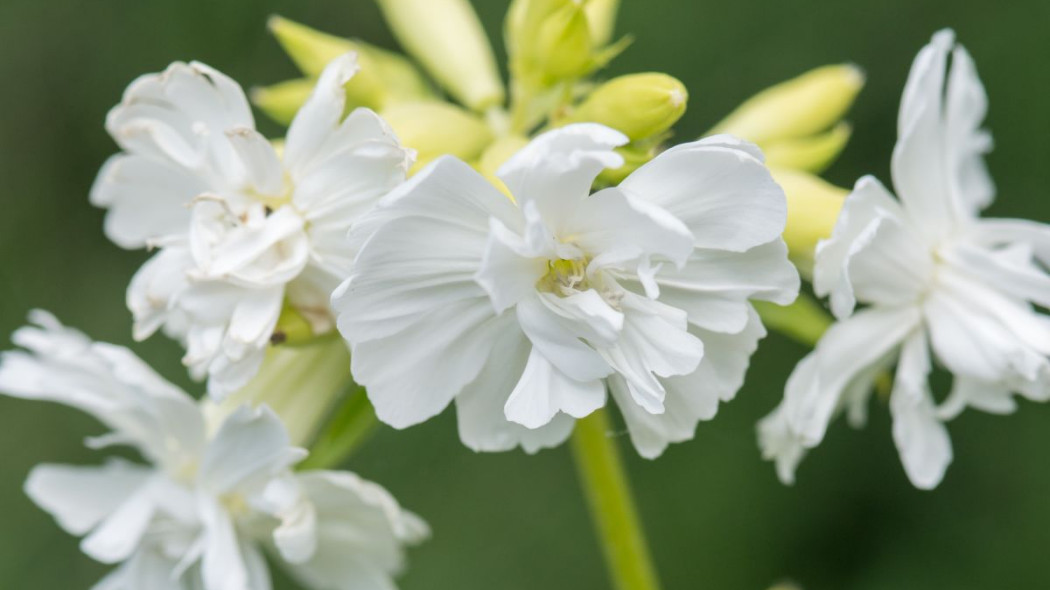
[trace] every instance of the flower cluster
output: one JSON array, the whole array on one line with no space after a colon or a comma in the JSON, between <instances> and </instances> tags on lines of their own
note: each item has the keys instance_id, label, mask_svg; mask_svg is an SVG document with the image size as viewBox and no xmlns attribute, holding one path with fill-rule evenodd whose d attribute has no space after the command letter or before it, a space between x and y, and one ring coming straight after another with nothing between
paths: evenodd
<instances>
[{"instance_id":1,"label":"flower cluster","mask_svg":"<svg viewBox=\"0 0 1050 590\"><path fill-rule=\"evenodd\" d=\"M160 330L185 346L184 364L208 392L198 401L166 381L125 348L91 341L40 310L13 337L19 348L0 358L0 393L66 404L96 417L109 431L87 441L90 447L128 446L144 460L112 459L97 467L41 465L29 475L25 491L98 561L117 565L97 589L265 590L271 586L265 554L307 589L392 589L407 547L429 536L427 525L378 486L346 471L333 471L376 418L398 429L424 422L455 404L461 441L473 451L541 450L606 424L606 407L616 407L638 454L649 459L686 440L740 390L766 324L796 336L821 330L829 321L817 303L799 296L802 276L829 302L835 320L789 378L782 403L758 425L760 446L786 484L839 412L861 423L876 382L896 367L888 402L906 475L921 489L938 485L953 455L944 423L968 407L1004 414L1016 408L1015 394L1042 402L1050 395L1050 274L1050 227L1032 222L978 218L995 194L982 158L992 144L982 125L988 102L970 55L943 30L919 53L904 89L891 172L898 198L872 177L862 178L849 195L816 177L844 148L852 130L841 120L865 80L855 65L822 67L756 95L700 139L668 145L671 127L684 114L688 93L680 81L661 73L632 74L600 82L593 75L627 46L612 39L615 0L513 0L505 22L511 79L504 87L481 25L465 0L377 0L410 58L357 41L340 39L276 17L269 24L304 76L252 92L256 105L289 128L284 139L269 141L256 130L248 98L236 82L202 63L177 63L132 82L105 124L122 151L103 164L90 201L107 209L105 234L122 248L156 250L127 287L136 340ZM935 396L929 383L935 360L955 376L949 396ZM610 458L602 467L612 481L618 464ZM368 394L343 395L356 381Z\"/></svg>"}]
</instances>

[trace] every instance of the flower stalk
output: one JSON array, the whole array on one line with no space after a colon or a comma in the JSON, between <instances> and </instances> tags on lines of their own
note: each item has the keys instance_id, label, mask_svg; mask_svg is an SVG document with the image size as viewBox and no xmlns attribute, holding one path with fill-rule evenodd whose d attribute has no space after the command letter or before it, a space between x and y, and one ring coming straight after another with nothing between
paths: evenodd
<instances>
[{"instance_id":1,"label":"flower stalk","mask_svg":"<svg viewBox=\"0 0 1050 590\"><path fill-rule=\"evenodd\" d=\"M353 390L348 394L327 425L311 447L310 454L299 466L303 469L331 469L339 466L372 435L379 424L372 406L363 388L356 384Z\"/></svg>"},{"instance_id":2,"label":"flower stalk","mask_svg":"<svg viewBox=\"0 0 1050 590\"><path fill-rule=\"evenodd\" d=\"M604 409L599 409L587 417L577 422L572 439L572 449L580 481L603 552L610 577L616 590L656 590L660 587L618 448L609 436L610 426L608 415Z\"/></svg>"}]
</instances>

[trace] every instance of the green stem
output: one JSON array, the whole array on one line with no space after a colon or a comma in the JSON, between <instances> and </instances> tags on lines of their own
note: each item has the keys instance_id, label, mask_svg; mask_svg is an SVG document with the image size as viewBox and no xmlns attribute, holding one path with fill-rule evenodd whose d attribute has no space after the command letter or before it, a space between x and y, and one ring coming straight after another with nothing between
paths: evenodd
<instances>
[{"instance_id":1,"label":"green stem","mask_svg":"<svg viewBox=\"0 0 1050 590\"><path fill-rule=\"evenodd\" d=\"M786 307L767 302L757 301L753 302L765 326L810 347L814 346L833 321L831 317L817 301L805 294L800 294L796 301Z\"/></svg>"},{"instance_id":2,"label":"green stem","mask_svg":"<svg viewBox=\"0 0 1050 590\"><path fill-rule=\"evenodd\" d=\"M342 464L375 430L379 423L363 387L356 386L349 394L311 447L309 456L299 465L299 469L329 469Z\"/></svg>"},{"instance_id":3,"label":"green stem","mask_svg":"<svg viewBox=\"0 0 1050 590\"><path fill-rule=\"evenodd\" d=\"M577 422L572 439L572 447L580 480L603 551L609 574L617 590L659 590L659 584L626 476L618 447L609 436L610 426L608 417L604 410L599 410Z\"/></svg>"}]
</instances>

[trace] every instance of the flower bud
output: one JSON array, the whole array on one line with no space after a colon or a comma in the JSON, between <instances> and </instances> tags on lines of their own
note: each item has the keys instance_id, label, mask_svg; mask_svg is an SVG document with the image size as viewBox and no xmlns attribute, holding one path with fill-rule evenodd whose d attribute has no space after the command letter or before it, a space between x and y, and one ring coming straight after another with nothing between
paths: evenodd
<instances>
[{"instance_id":1,"label":"flower bud","mask_svg":"<svg viewBox=\"0 0 1050 590\"><path fill-rule=\"evenodd\" d=\"M633 141L664 133L685 113L688 96L686 89L680 81L668 75L660 73L641 73L617 77L599 86L565 119L558 123L583 122L597 122L621 131Z\"/></svg>"},{"instance_id":2,"label":"flower bud","mask_svg":"<svg viewBox=\"0 0 1050 590\"><path fill-rule=\"evenodd\" d=\"M804 276L811 276L816 246L819 241L830 237L848 190L835 186L810 173L795 170L772 168L771 171L775 180L785 192L787 200L787 221L783 236L789 250L789 256Z\"/></svg>"},{"instance_id":3,"label":"flower bud","mask_svg":"<svg viewBox=\"0 0 1050 590\"><path fill-rule=\"evenodd\" d=\"M397 135L403 145L418 150L416 169L440 155L451 154L461 159L470 161L480 156L483 150L492 142L493 136L488 126L475 115L453 104L441 101L431 101L392 104L380 113Z\"/></svg>"},{"instance_id":4,"label":"flower bud","mask_svg":"<svg viewBox=\"0 0 1050 590\"><path fill-rule=\"evenodd\" d=\"M594 68L595 62L589 22L582 3L572 0L514 0L508 11L505 27L505 31L511 71L517 77L547 85L563 80L583 76Z\"/></svg>"},{"instance_id":5,"label":"flower bud","mask_svg":"<svg viewBox=\"0 0 1050 590\"><path fill-rule=\"evenodd\" d=\"M826 169L843 150L851 135L851 127L848 123L842 122L826 132L808 137L782 140L771 142L763 148L767 164L772 167L795 169L818 173Z\"/></svg>"},{"instance_id":6,"label":"flower bud","mask_svg":"<svg viewBox=\"0 0 1050 590\"><path fill-rule=\"evenodd\" d=\"M504 102L504 93L492 49L479 20L468 0L376 0L393 32L407 52L413 57L459 102L476 111L481 111Z\"/></svg>"},{"instance_id":7,"label":"flower bud","mask_svg":"<svg viewBox=\"0 0 1050 590\"><path fill-rule=\"evenodd\" d=\"M610 42L613 36L620 0L586 0L584 7L589 26L592 45L596 47L603 47Z\"/></svg>"},{"instance_id":8,"label":"flower bud","mask_svg":"<svg viewBox=\"0 0 1050 590\"><path fill-rule=\"evenodd\" d=\"M283 125L289 125L301 106L309 97L315 85L315 80L307 78L289 80L264 87L254 87L250 93L251 100L258 108L275 121Z\"/></svg>"},{"instance_id":9,"label":"flower bud","mask_svg":"<svg viewBox=\"0 0 1050 590\"><path fill-rule=\"evenodd\" d=\"M245 403L268 406L284 421L293 445L306 446L314 438L335 404L351 385L349 352L345 343L336 332L299 345L287 344L269 347L264 361L258 373L248 384L219 403L205 402L205 410L211 424L221 423L221 419Z\"/></svg>"},{"instance_id":10,"label":"flower bud","mask_svg":"<svg viewBox=\"0 0 1050 590\"><path fill-rule=\"evenodd\" d=\"M427 98L433 94L416 68L404 57L360 41L345 39L330 35L274 15L269 21L269 27L294 63L308 77L316 78L331 60L350 51L357 52L359 70L346 85L348 108L362 106L377 109L391 102Z\"/></svg>"},{"instance_id":11,"label":"flower bud","mask_svg":"<svg viewBox=\"0 0 1050 590\"><path fill-rule=\"evenodd\" d=\"M804 137L821 132L838 122L852 104L864 82L864 75L858 67L851 65L832 65L817 68L798 77L778 84L763 91L746 101L717 126L711 133L730 133L758 144L763 147L769 142Z\"/></svg>"}]
</instances>

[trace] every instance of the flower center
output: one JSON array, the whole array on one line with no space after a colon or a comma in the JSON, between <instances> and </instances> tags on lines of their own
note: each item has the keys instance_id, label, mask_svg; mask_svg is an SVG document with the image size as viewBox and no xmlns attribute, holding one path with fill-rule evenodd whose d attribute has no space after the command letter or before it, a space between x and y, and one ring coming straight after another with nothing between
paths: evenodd
<instances>
[{"instance_id":1,"label":"flower center","mask_svg":"<svg viewBox=\"0 0 1050 590\"><path fill-rule=\"evenodd\" d=\"M548 261L548 272L538 281L537 286L539 290L556 294L563 297L568 296L580 291L589 289L590 285L586 273L588 261L582 257L575 259L560 259Z\"/></svg>"}]
</instances>

